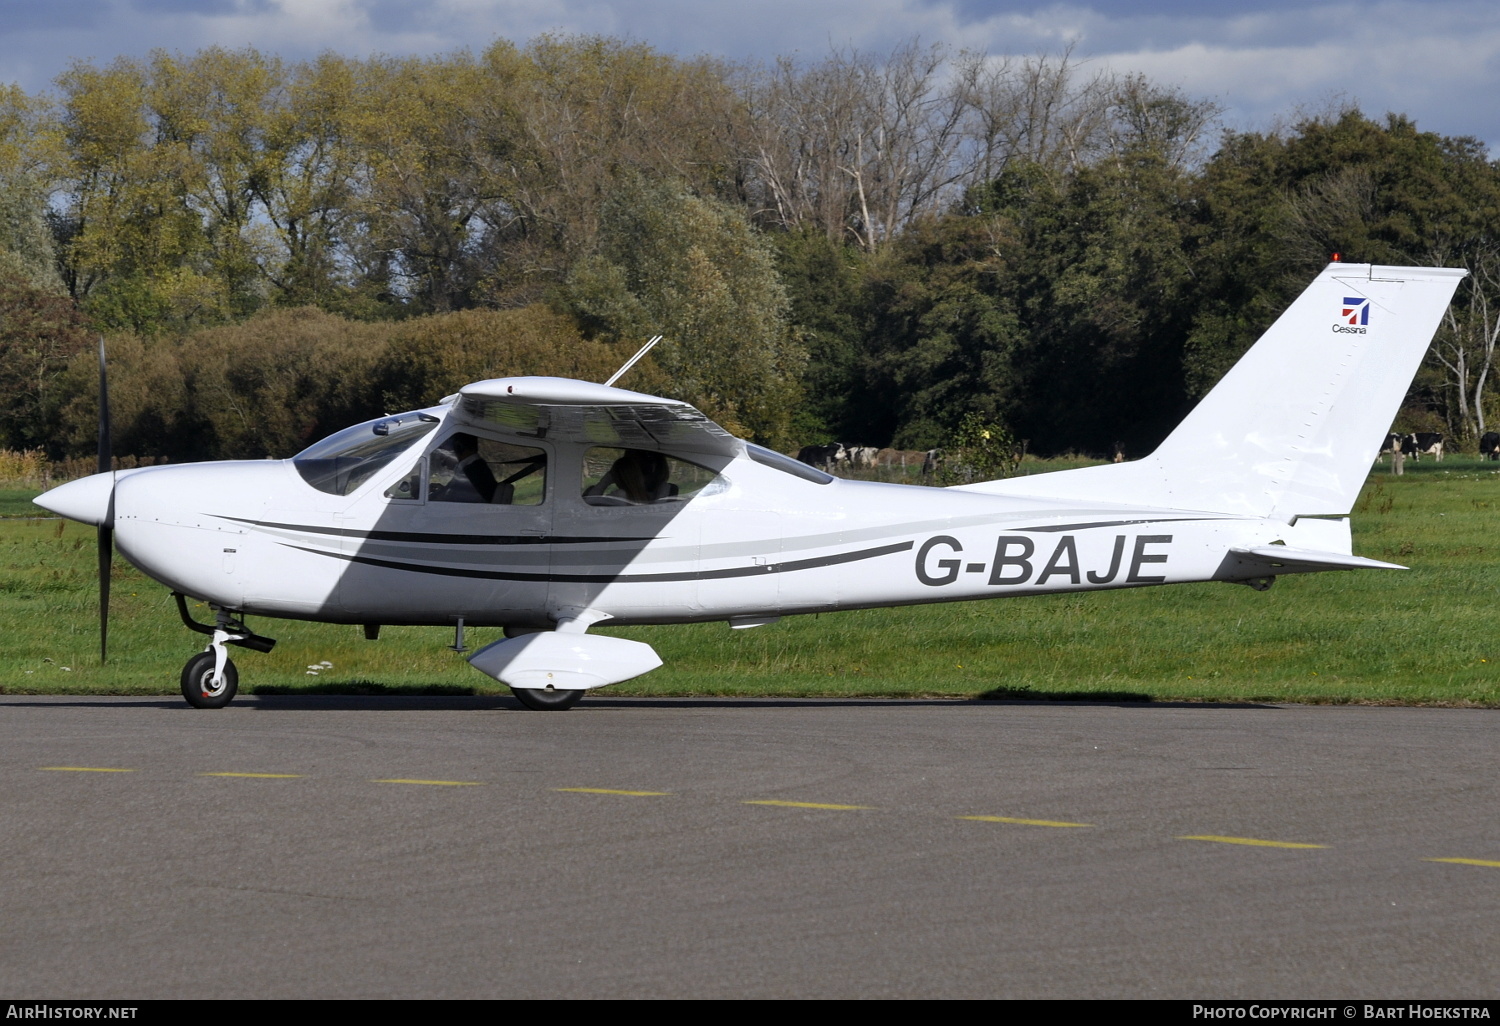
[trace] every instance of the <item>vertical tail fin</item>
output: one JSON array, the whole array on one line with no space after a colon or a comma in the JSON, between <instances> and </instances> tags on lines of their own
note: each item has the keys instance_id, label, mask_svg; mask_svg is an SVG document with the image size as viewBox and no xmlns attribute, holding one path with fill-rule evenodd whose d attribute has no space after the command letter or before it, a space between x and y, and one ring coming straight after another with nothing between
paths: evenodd
<instances>
[{"instance_id":1,"label":"vertical tail fin","mask_svg":"<svg viewBox=\"0 0 1500 1026\"><path fill-rule=\"evenodd\" d=\"M1150 456L1133 463L971 486L987 492L1072 498L1260 516L1344 515L1352 508L1375 456L1460 280L1468 273L1462 269L1398 267L1335 263L1328 266Z\"/></svg>"}]
</instances>

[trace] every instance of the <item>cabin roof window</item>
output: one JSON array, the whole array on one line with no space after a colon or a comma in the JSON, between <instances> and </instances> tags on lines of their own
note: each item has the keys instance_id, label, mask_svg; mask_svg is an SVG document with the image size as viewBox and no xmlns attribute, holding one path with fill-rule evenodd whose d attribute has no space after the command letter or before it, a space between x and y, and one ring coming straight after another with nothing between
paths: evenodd
<instances>
[{"instance_id":1,"label":"cabin roof window","mask_svg":"<svg viewBox=\"0 0 1500 1026\"><path fill-rule=\"evenodd\" d=\"M409 413L366 422L335 433L309 447L293 457L293 465L308 484L321 491L338 495L349 495L398 456L436 427L437 419L426 413Z\"/></svg>"}]
</instances>

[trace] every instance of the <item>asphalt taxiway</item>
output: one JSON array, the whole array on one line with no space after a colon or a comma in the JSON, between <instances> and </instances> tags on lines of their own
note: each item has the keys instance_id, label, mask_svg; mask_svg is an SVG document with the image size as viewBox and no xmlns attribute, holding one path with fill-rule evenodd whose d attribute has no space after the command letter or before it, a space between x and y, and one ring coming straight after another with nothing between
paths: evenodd
<instances>
[{"instance_id":1,"label":"asphalt taxiway","mask_svg":"<svg viewBox=\"0 0 1500 1026\"><path fill-rule=\"evenodd\" d=\"M0 998L747 996L890 997L1483 998L1500 988L1500 711L1342 707L591 699L567 713L526 713L508 699L242 698L223 711L197 711L176 700L0 697Z\"/></svg>"}]
</instances>

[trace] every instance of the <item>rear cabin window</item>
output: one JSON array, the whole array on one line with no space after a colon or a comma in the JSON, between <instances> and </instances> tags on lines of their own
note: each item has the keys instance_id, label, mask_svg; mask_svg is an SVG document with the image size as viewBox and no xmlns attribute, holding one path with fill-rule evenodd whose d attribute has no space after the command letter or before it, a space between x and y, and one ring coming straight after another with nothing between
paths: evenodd
<instances>
[{"instance_id":1,"label":"rear cabin window","mask_svg":"<svg viewBox=\"0 0 1500 1026\"><path fill-rule=\"evenodd\" d=\"M710 494L724 487L724 481L716 471L651 450L593 447L586 452L582 472L582 497L587 504L599 506L638 506L684 502L699 494Z\"/></svg>"}]
</instances>

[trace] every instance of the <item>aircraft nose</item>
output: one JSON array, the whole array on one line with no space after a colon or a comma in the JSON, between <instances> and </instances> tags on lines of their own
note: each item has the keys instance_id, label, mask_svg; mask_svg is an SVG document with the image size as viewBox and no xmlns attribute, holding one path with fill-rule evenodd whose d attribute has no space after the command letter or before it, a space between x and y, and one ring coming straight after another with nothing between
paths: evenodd
<instances>
[{"instance_id":1,"label":"aircraft nose","mask_svg":"<svg viewBox=\"0 0 1500 1026\"><path fill-rule=\"evenodd\" d=\"M52 489L33 499L35 504L69 519L96 526L107 526L111 516L111 504L115 475L111 473L100 473L66 483Z\"/></svg>"}]
</instances>

